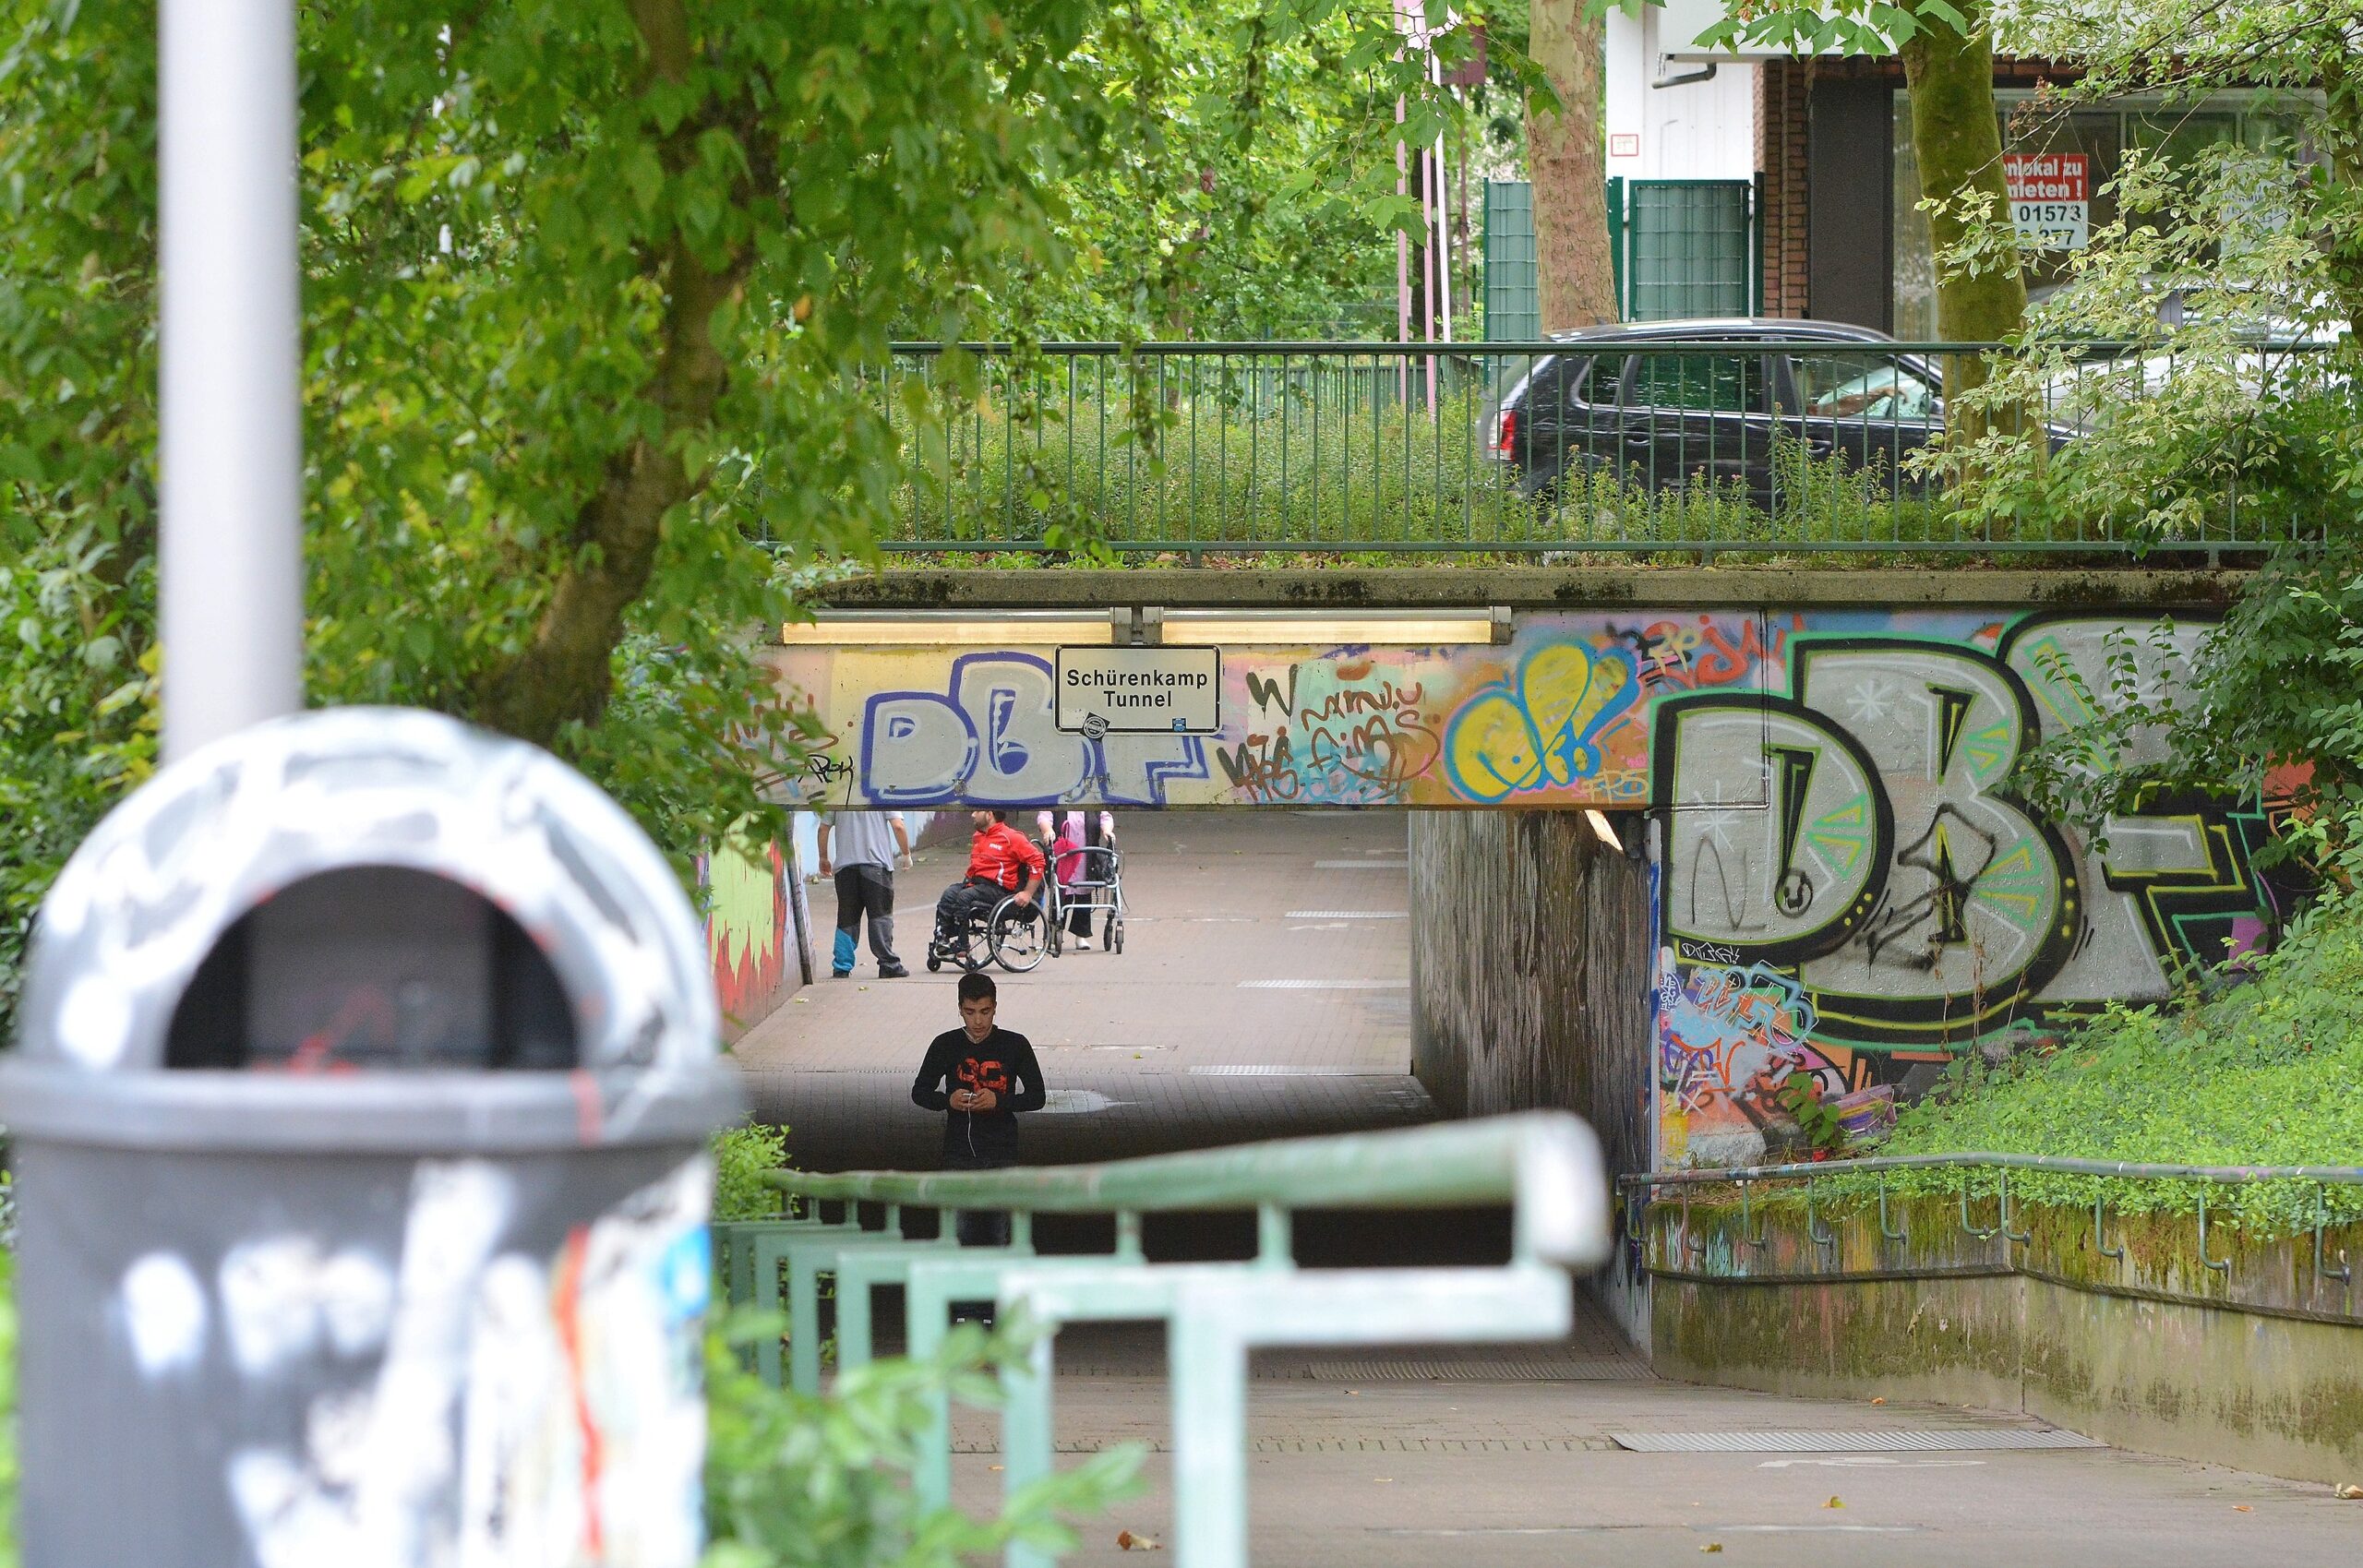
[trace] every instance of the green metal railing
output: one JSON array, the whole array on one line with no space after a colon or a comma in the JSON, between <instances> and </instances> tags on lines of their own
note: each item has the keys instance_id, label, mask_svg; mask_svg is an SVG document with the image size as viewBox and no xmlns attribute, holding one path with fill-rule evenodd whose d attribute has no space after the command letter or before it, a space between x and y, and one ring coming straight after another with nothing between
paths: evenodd
<instances>
[{"instance_id":1,"label":"green metal railing","mask_svg":"<svg viewBox=\"0 0 2363 1568\"><path fill-rule=\"evenodd\" d=\"M972 374L948 376L943 344L901 343L874 389L906 459L884 550L935 554L1057 552L1090 536L1122 553L1204 555L1281 551L1446 553L2059 555L2214 559L2282 542L2293 524L2229 487L2209 515L2171 538L2133 533L2103 520L2006 533L1960 513L1907 460L1943 432L1938 389L1948 359L2009 353L1997 343L1857 343L1804 337L1791 341L1554 343L1229 342L963 346ZM2048 440L2063 447L2113 407L2155 396L2182 372L2170 355L2110 358L2111 345L2093 344L2093 357L2049 381L2045 396ZM2331 386L2328 358L2304 345L2259 345L2249 393Z\"/></svg>"},{"instance_id":2,"label":"green metal railing","mask_svg":"<svg viewBox=\"0 0 2363 1568\"><path fill-rule=\"evenodd\" d=\"M1003 1481L1010 1494L1052 1471L1052 1349L1062 1324L1098 1321L1158 1321L1167 1324L1177 1568L1235 1568L1247 1561L1245 1402L1248 1353L1253 1347L1535 1339L1565 1335L1572 1324L1568 1271L1597 1266L1612 1244L1605 1171L1589 1129L1565 1113L1539 1113L1402 1131L1292 1141L1092 1166L930 1174L774 1175L771 1179L801 1212L796 1217L715 1227L724 1281L731 1302L776 1310L786 1288L788 1379L798 1391L818 1393L822 1379L821 1281L834 1281L835 1361L843 1370L873 1359L872 1288L903 1287L907 1350L922 1358L941 1347L954 1302L989 1300L1040 1328L1026 1364L1002 1373ZM1503 1267L1299 1269L1291 1257L1292 1211L1302 1208L1414 1208L1502 1203L1513 1206L1512 1256ZM1253 1210L1259 1221L1257 1255L1236 1264L1149 1264L1140 1248L1141 1215L1185 1210ZM1116 1247L1107 1254L1038 1256L1032 1241L1035 1215L1112 1215ZM937 1399L915 1478L923 1503L951 1501L951 1412ZM1009 1211L1007 1246L958 1246L953 1212ZM902 1214L914 1206L945 1212L936 1239L906 1239ZM1006 1554L1011 1568L1036 1568L1050 1559L1020 1543ZM758 1371L780 1377L779 1347L758 1347ZM883 1206L882 1228L863 1227L860 1205Z\"/></svg>"},{"instance_id":3,"label":"green metal railing","mask_svg":"<svg viewBox=\"0 0 2363 1568\"><path fill-rule=\"evenodd\" d=\"M1735 1188L1739 1197L1736 1243L1751 1251L1769 1244L1753 1205L1753 1188L1762 1182L1804 1181L1806 1185L1804 1216L1807 1239L1819 1249L1838 1246L1838 1237L1817 1208L1816 1189L1821 1183L1843 1182L1853 1188L1875 1177L1877 1236L1881 1243L1904 1243L1907 1233L1891 1223L1890 1179L1896 1171L1958 1170L1959 1231L1975 1241L1998 1241L2009 1264L2033 1239L2030 1231L2015 1227L2009 1179L2012 1171L2126 1181L2166 1181L2196 1184L2197 1258L2210 1275L2229 1275L2233 1262L2210 1254L2209 1188L2272 1183L2310 1184L2314 1189L2310 1228L2312 1277L2317 1287L2335 1284L2352 1295L2355 1273L2343 1248L2333 1264L2325 1245L2332 1220L2327 1197L2330 1186L2363 1187L2363 1167L2337 1166L2209 1166L2127 1162L1985 1152L1965 1152L1750 1167L1650 1171L1619 1177L1621 1228L1628 1241L1645 1234L1648 1209L1661 1188L1683 1193L1706 1186ZM2091 1251L2099 1259L2122 1260L2125 1249L2107 1242L2108 1195L2103 1189L2092 1197ZM1972 1171L1995 1170L1993 1225L1981 1227L1973 1220ZM1705 1248L1685 1225L1678 1243L1685 1257Z\"/></svg>"}]
</instances>

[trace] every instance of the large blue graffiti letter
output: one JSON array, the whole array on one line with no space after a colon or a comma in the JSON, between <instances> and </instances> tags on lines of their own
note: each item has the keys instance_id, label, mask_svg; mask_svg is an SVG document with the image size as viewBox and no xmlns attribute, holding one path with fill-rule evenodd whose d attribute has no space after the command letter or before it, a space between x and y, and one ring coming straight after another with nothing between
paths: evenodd
<instances>
[{"instance_id":1,"label":"large blue graffiti letter","mask_svg":"<svg viewBox=\"0 0 2363 1568\"><path fill-rule=\"evenodd\" d=\"M960 711L946 697L922 692L891 692L871 696L865 705L861 732L860 788L870 800L882 804L938 805L955 801L977 762L977 734Z\"/></svg>"}]
</instances>

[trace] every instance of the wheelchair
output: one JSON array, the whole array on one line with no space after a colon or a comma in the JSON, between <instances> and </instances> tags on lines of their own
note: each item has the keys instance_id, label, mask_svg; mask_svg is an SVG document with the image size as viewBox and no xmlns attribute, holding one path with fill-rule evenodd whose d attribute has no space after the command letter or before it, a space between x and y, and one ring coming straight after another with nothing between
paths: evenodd
<instances>
[{"instance_id":1,"label":"wheelchair","mask_svg":"<svg viewBox=\"0 0 2363 1568\"><path fill-rule=\"evenodd\" d=\"M1026 973L1037 967L1045 956L1058 952L1061 913L1055 883L1047 880L1038 896L1027 905L1019 905L1014 894L1003 895L986 915L970 915L962 930L948 940L942 931L931 931L925 963L929 972L938 972L948 962L968 972L981 971L995 962L1011 973Z\"/></svg>"}]
</instances>

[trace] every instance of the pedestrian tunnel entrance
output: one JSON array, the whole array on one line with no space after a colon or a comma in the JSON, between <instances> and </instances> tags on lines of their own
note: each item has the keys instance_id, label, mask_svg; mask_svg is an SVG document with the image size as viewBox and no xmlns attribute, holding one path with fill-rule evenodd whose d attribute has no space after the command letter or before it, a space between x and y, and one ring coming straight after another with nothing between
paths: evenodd
<instances>
[{"instance_id":1,"label":"pedestrian tunnel entrance","mask_svg":"<svg viewBox=\"0 0 2363 1568\"><path fill-rule=\"evenodd\" d=\"M1777 1093L1798 1074L1874 1114L1922 1090L1964 1050L2009 1051L2107 1001L2163 998L2170 976L2269 941L2289 898L2256 868L2274 803L2162 799L2114 822L2104 844L2030 805L2013 774L2041 741L2105 714L2123 690L2167 688L2187 678L2207 612L1980 604L1911 608L1829 602L1313 614L1285 611L840 612L783 630L775 673L824 739L790 783L798 803L817 808L1177 809L1236 819L1311 811L1400 811L1416 1015L1457 1018L1459 1065L1421 1069L1447 1112L1567 1105L1652 1163L1742 1163L1778 1151ZM1618 1064L1579 1083L1542 1044L1577 1016Z\"/></svg>"}]
</instances>

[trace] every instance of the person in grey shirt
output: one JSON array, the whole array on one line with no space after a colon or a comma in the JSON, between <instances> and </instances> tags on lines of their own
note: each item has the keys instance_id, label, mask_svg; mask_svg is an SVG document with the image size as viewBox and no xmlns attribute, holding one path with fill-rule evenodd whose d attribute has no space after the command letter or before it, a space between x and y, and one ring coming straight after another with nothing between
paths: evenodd
<instances>
[{"instance_id":1,"label":"person in grey shirt","mask_svg":"<svg viewBox=\"0 0 2363 1568\"><path fill-rule=\"evenodd\" d=\"M832 976L845 978L852 974L862 919L868 916L870 946L882 978L906 977L908 973L893 948L894 870L898 853L906 868L910 864L910 842L901 813L842 810L824 813L818 827L819 868L824 876L834 875L838 902Z\"/></svg>"}]
</instances>

